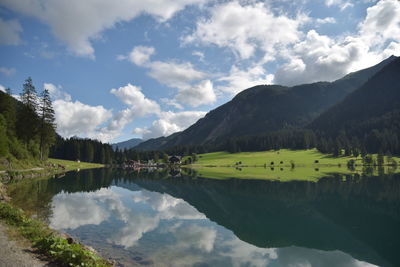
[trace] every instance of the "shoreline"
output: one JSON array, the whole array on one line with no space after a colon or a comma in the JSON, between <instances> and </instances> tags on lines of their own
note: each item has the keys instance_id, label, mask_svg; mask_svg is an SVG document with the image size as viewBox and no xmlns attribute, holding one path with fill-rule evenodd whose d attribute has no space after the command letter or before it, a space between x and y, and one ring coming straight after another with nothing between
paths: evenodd
<instances>
[{"instance_id":1,"label":"shoreline","mask_svg":"<svg viewBox=\"0 0 400 267\"><path fill-rule=\"evenodd\" d=\"M79 168L73 168L56 166L52 168L41 168L13 171L4 171L0 177L0 238L9 245L10 243L11 251L16 255L10 255L9 259L24 258L28 264L22 266L48 266L49 263L52 266L79 266L83 263L87 266L96 266L107 267L116 265L112 262L103 258L91 247L84 245L65 234L52 229L46 224L39 220L31 218L23 210L18 208L11 204L11 199L7 193L7 183L11 182L48 176L49 178L56 175L62 175L70 171L79 170ZM12 231L14 237L27 243L28 251L19 249L18 244L6 233ZM20 266L19 262L8 262L9 266ZM106 166L101 166L83 167L82 169L102 168ZM43 256L44 261L35 264L38 260L36 256Z\"/></svg>"}]
</instances>

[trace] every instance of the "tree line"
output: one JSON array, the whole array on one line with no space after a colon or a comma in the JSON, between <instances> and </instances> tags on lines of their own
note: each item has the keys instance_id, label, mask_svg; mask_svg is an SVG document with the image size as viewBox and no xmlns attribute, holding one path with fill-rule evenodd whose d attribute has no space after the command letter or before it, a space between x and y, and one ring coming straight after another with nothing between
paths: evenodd
<instances>
[{"instance_id":1,"label":"tree line","mask_svg":"<svg viewBox=\"0 0 400 267\"><path fill-rule=\"evenodd\" d=\"M77 161L76 160L95 163L108 164L116 163L113 159L115 155L113 150L110 144L106 144L101 142L97 140L93 140L88 138L80 138L76 137L68 138L63 138L57 135L57 139L50 151L50 157L55 158L71 160Z\"/></svg>"},{"instance_id":2,"label":"tree line","mask_svg":"<svg viewBox=\"0 0 400 267\"><path fill-rule=\"evenodd\" d=\"M52 104L49 91L45 88L39 95L37 92L30 77L25 80L19 102L12 95L11 89L7 87L6 92L0 92L0 157L5 157L10 161L14 158L19 160L32 159L37 159L44 160L48 157L49 149L55 143L56 130L54 110Z\"/></svg>"}]
</instances>

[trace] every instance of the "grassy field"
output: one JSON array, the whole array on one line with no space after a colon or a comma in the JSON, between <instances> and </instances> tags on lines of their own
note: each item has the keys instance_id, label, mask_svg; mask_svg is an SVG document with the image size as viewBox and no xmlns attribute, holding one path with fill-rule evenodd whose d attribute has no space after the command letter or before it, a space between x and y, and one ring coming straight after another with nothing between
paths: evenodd
<instances>
[{"instance_id":1,"label":"grassy field","mask_svg":"<svg viewBox=\"0 0 400 267\"><path fill-rule=\"evenodd\" d=\"M276 151L248 152L236 153L218 152L202 154L198 155L198 161L193 165L202 166L212 165L217 166L232 166L241 161L240 165L253 166L264 166L265 163L268 166L291 166L292 161L296 167L316 167L321 166L346 165L350 159L354 159L361 164L361 157L356 158L354 157L333 157L327 154L322 154L315 149L305 150L289 150L284 149ZM318 159L318 163L314 162Z\"/></svg>"},{"instance_id":2,"label":"grassy field","mask_svg":"<svg viewBox=\"0 0 400 267\"><path fill-rule=\"evenodd\" d=\"M67 171L70 170L84 169L101 168L105 166L102 164L95 163L79 162L66 160L49 158L48 161L49 163L58 164L64 166Z\"/></svg>"},{"instance_id":3,"label":"grassy field","mask_svg":"<svg viewBox=\"0 0 400 267\"><path fill-rule=\"evenodd\" d=\"M55 159L51 159L51 158L46 161L12 161L11 166L3 166L0 170L0 180L7 180L11 178L29 178L41 176L48 176L53 175L59 173L63 173L67 171L87 169L98 168L104 167L103 164L92 163L71 161L67 160Z\"/></svg>"},{"instance_id":4,"label":"grassy field","mask_svg":"<svg viewBox=\"0 0 400 267\"><path fill-rule=\"evenodd\" d=\"M214 178L219 179L235 178L248 179L267 179L284 181L297 180L302 180L315 181L322 177L335 173L343 174L362 173L363 169L361 157L332 157L331 155L323 154L314 149L310 150L284 150L274 151L231 153L221 152L208 153L198 155L198 161L189 166L195 169L200 177ZM355 170L350 170L347 166L348 161L353 159L356 163ZM385 173L400 171L394 170L393 167L385 166L383 169ZM372 175L378 175L378 171L376 167L372 171ZM392 158L398 162L400 158Z\"/></svg>"}]
</instances>

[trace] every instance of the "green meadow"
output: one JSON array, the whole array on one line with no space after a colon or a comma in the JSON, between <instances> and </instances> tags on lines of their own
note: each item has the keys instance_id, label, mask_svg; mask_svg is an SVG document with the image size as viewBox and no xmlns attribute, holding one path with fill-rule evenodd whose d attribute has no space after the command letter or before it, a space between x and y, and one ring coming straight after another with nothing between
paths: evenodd
<instances>
[{"instance_id":1,"label":"green meadow","mask_svg":"<svg viewBox=\"0 0 400 267\"><path fill-rule=\"evenodd\" d=\"M198 176L203 177L221 179L235 178L248 179L265 179L285 181L296 180L302 180L315 181L322 177L334 174L362 174L366 170L361 157L346 156L334 157L328 154L322 154L315 149L305 150L289 150L284 149L276 151L248 152L235 153L221 152L198 154L198 160L189 166L195 170ZM369 174L376 175L380 172L389 173L398 172L399 170L393 166L384 166L379 168L377 166L368 168ZM355 166L351 170L347 165L349 160L355 160ZM400 158L392 157L398 163ZM375 160L377 155L372 155Z\"/></svg>"},{"instance_id":2,"label":"green meadow","mask_svg":"<svg viewBox=\"0 0 400 267\"><path fill-rule=\"evenodd\" d=\"M95 163L81 162L66 160L49 158L48 161L49 162L54 164L58 164L64 166L67 171L71 170L84 169L101 168L105 166L102 164Z\"/></svg>"}]
</instances>

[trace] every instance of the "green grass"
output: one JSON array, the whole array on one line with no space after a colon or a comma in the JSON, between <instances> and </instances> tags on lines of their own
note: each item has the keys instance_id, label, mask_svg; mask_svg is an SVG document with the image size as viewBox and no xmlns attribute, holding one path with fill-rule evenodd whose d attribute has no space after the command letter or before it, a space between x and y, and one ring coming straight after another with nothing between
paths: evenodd
<instances>
[{"instance_id":1,"label":"green grass","mask_svg":"<svg viewBox=\"0 0 400 267\"><path fill-rule=\"evenodd\" d=\"M51 158L46 161L33 160L31 161L12 161L11 166L4 166L5 161L0 158L0 166L3 161L3 168L0 168L0 180L19 178L17 179L26 178L30 178L40 176L48 176L73 170L77 170L97 168L102 168L105 166L102 164L93 163L70 161L69 160L53 159Z\"/></svg>"},{"instance_id":2,"label":"green grass","mask_svg":"<svg viewBox=\"0 0 400 267\"><path fill-rule=\"evenodd\" d=\"M203 166L209 165L220 166L233 166L238 162L242 163L239 165L255 166L264 166L265 163L269 167L273 161L275 166L277 165L282 166L291 166L291 161L293 161L296 167L312 166L311 167L324 165L325 166L331 166L341 164L345 166L350 159L354 159L361 163L361 157L356 158L354 157L333 157L327 154L322 154L315 149L305 150L292 150L283 149L276 151L248 152L235 153L218 152L202 154L198 155L198 161L192 165ZM319 160L319 164L315 164L315 160Z\"/></svg>"},{"instance_id":3,"label":"green grass","mask_svg":"<svg viewBox=\"0 0 400 267\"><path fill-rule=\"evenodd\" d=\"M291 150L283 149L278 151L248 152L237 153L219 152L200 154L198 156L198 161L189 166L197 171L198 175L202 177L221 179L233 178L250 179L265 179L285 181L296 180L302 180L315 181L322 177L326 176L333 173L346 174L362 173L363 169L361 157L350 157L346 156L338 157L333 157L327 154L323 154L314 149L308 150ZM354 170L350 170L347 166L348 161L354 159L357 165ZM382 169L387 173L397 171L390 167L386 166ZM378 175L378 171L376 167L372 172L373 175ZM394 157L393 159L399 162L399 158Z\"/></svg>"},{"instance_id":4,"label":"green grass","mask_svg":"<svg viewBox=\"0 0 400 267\"><path fill-rule=\"evenodd\" d=\"M69 244L67 240L50 229L44 224L37 220L29 218L23 211L14 207L7 203L0 202L0 219L14 229L21 235L32 242L34 247L51 258L67 266L97 266L101 267L112 266L110 264L93 252L86 249L81 245L77 243L73 243Z\"/></svg>"},{"instance_id":5,"label":"green grass","mask_svg":"<svg viewBox=\"0 0 400 267\"><path fill-rule=\"evenodd\" d=\"M66 170L88 169L97 168L103 168L104 166L103 164L93 163L83 162L79 162L67 160L57 159L50 158L49 157L48 162L54 164L58 164L64 166Z\"/></svg>"}]
</instances>

